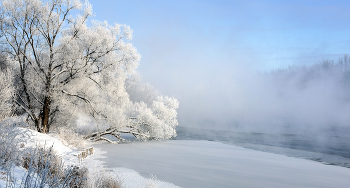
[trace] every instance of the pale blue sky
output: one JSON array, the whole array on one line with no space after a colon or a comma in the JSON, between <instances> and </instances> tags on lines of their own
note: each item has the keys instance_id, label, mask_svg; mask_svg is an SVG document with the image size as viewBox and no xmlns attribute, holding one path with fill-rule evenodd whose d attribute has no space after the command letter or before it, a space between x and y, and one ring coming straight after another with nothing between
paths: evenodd
<instances>
[{"instance_id":1,"label":"pale blue sky","mask_svg":"<svg viewBox=\"0 0 350 188\"><path fill-rule=\"evenodd\" d=\"M249 0L175 0L171 1L163 0L90 0L96 15L94 19L102 21L107 20L110 24L119 23L130 25L134 32L133 44L142 56L139 70L145 81L149 82L163 94L177 97L180 101L180 107L192 109L194 105L204 108L214 105L220 106L218 101L206 104L208 100L219 96L224 101L228 87L237 76L248 72L267 71L292 65L309 65L319 62L324 58L335 59L350 52L350 1L310 0L295 0L291 1L275 0L261 0L257 1Z\"/></svg>"}]
</instances>

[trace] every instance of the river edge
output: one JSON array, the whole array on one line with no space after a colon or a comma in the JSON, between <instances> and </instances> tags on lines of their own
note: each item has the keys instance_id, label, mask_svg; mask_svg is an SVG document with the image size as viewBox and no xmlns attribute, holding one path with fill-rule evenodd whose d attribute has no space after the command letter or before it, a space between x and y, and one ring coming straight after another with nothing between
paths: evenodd
<instances>
[{"instance_id":1,"label":"river edge","mask_svg":"<svg viewBox=\"0 0 350 188\"><path fill-rule=\"evenodd\" d=\"M123 168L132 169L138 172L145 177L155 176L160 180L173 183L183 187L233 187L257 187L257 185L264 185L259 187L295 187L296 185L307 187L317 187L329 185L325 187L342 187L350 185L347 180L350 174L350 169L342 167L322 164L314 161L259 151L217 142L192 140L170 140L168 141L136 142L125 144L113 145L103 144L94 146L107 152L107 158L101 159L108 168ZM323 179L332 180L325 183ZM248 182L254 179L254 182Z\"/></svg>"}]
</instances>

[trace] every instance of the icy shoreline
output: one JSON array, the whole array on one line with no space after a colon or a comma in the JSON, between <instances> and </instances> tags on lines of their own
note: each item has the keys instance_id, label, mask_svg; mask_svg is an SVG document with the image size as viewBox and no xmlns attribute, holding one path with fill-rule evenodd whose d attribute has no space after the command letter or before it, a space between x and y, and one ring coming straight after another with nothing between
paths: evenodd
<instances>
[{"instance_id":1,"label":"icy shoreline","mask_svg":"<svg viewBox=\"0 0 350 188\"><path fill-rule=\"evenodd\" d=\"M132 169L140 173L142 176L147 177L152 174L158 177L158 179L173 183L183 187L316 187L349 187L350 169L342 167L327 165L317 162L304 159L296 158L244 148L217 142L205 141L174 140L159 142L141 142L117 145L102 144L94 146L108 152L102 156L107 156L107 158L98 159L106 162L107 167L112 168L122 167Z\"/></svg>"},{"instance_id":2,"label":"icy shoreline","mask_svg":"<svg viewBox=\"0 0 350 188\"><path fill-rule=\"evenodd\" d=\"M206 140L220 142L226 144L233 145L255 150L284 155L292 157L307 159L316 161L330 165L335 165L350 168L350 148L348 144L350 141L350 129L346 129L327 131L327 134L323 133L319 135L317 134L286 134L278 132L279 133L249 132L244 132L224 130L197 129L193 128L177 127L178 135L174 140Z\"/></svg>"},{"instance_id":3,"label":"icy shoreline","mask_svg":"<svg viewBox=\"0 0 350 188\"><path fill-rule=\"evenodd\" d=\"M111 172L117 176L122 182L122 187L125 188L141 188L145 187L156 188L179 188L179 186L177 186L172 183L158 180L156 176L151 176L150 178L146 178L145 176L140 175L140 173L132 169L120 167L116 168L111 168L103 161L108 157L104 156L108 153L104 151L97 147L93 147L95 148L95 154L91 156L86 160L85 161L84 160L85 166L89 166L93 168L103 168L106 170ZM99 144L94 144L94 146L98 145Z\"/></svg>"}]
</instances>

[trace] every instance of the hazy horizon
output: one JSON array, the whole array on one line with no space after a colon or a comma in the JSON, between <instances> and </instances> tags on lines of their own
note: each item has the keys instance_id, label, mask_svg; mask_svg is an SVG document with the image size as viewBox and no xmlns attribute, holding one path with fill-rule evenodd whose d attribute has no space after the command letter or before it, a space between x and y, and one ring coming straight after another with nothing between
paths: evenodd
<instances>
[{"instance_id":1,"label":"hazy horizon","mask_svg":"<svg viewBox=\"0 0 350 188\"><path fill-rule=\"evenodd\" d=\"M248 128L276 130L289 123L301 132L306 128L324 128L333 125L349 127L347 113L350 108L347 97L350 93L349 88L339 77L330 74L316 75L317 79L309 78L306 84L301 82L308 73L299 72L281 81L265 74L276 69L284 69L290 66L312 66L326 59L336 61L350 51L350 24L349 15L350 2L344 1L274 1L270 0L260 1L231 1L227 0L217 1L142 1L138 0L126 1L102 1L90 0L97 20L130 25L134 32L133 43L142 56L138 70L144 81L148 82L162 94L177 97L180 103L178 118L181 126L224 128L234 123Z\"/></svg>"}]
</instances>

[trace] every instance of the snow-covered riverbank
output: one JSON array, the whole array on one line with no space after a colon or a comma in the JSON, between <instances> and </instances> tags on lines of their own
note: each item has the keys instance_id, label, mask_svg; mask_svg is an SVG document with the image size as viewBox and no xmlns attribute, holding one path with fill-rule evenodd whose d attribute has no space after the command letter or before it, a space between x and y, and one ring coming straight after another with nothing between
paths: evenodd
<instances>
[{"instance_id":1,"label":"snow-covered riverbank","mask_svg":"<svg viewBox=\"0 0 350 188\"><path fill-rule=\"evenodd\" d=\"M175 188L179 186L188 188L195 187L239 187L314 187L350 187L350 183L348 179L350 176L350 169L338 166L326 165L319 162L291 157L243 148L218 142L194 140L179 140L140 142L134 142L127 144L94 144L95 151L94 154L79 162L77 156L78 150L72 147L68 147L64 141L49 134L42 134L35 131L23 128L16 128L16 131L19 135L18 142L23 143L23 147L35 147L39 145L53 146L55 153L61 157L66 165L82 166L87 167L90 173L99 174L103 168L117 177L120 181L123 188L140 188L146 187L169 188ZM26 170L20 167L15 167L14 172L15 179L20 180L25 174ZM6 178L3 174L0 178L0 187L6 187Z\"/></svg>"},{"instance_id":2,"label":"snow-covered riverbank","mask_svg":"<svg viewBox=\"0 0 350 188\"><path fill-rule=\"evenodd\" d=\"M106 152L100 149L96 148L94 150L94 154L87 157L80 162L77 155L82 151L72 146L67 146L66 142L58 137L51 134L43 134L33 130L25 128L17 127L12 130L15 135L17 135L13 142L18 144L23 148L27 148L31 147L34 148L39 146L48 148L53 146L54 153L62 159L64 166L72 166L83 167L87 168L90 175L88 176L98 176L104 173L105 174L107 173L116 178L119 182L122 188L164 187L174 188L178 187L171 183L164 182L158 181L155 177L149 178L145 178L138 174L140 173L130 169L122 168L115 170L108 169L103 167L103 162L97 159L101 159ZM21 187L21 182L26 175L28 171L22 167L14 166L11 172L11 179L16 181L9 187ZM7 181L7 170L0 168L0 188L4 188L9 185Z\"/></svg>"},{"instance_id":3,"label":"snow-covered riverbank","mask_svg":"<svg viewBox=\"0 0 350 188\"><path fill-rule=\"evenodd\" d=\"M183 187L282 187L286 188L291 187L349 187L350 168L327 165L318 162L247 149L217 142L201 141L170 140L162 142L142 142L136 143L115 145L107 144L100 144L93 146L107 152L102 159L109 168L113 168L117 171L124 168L133 169L137 171L144 177L150 177L150 173L159 179L170 182Z\"/></svg>"}]
</instances>

